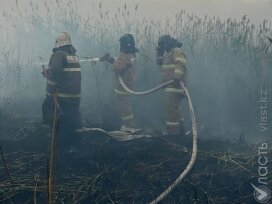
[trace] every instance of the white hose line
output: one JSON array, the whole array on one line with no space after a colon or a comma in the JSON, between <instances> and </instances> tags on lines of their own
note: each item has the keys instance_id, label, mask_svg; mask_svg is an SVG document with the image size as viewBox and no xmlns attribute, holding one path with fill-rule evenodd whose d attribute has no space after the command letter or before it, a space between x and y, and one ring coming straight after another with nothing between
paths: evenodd
<instances>
[{"instance_id":1,"label":"white hose line","mask_svg":"<svg viewBox=\"0 0 272 204\"><path fill-rule=\"evenodd\" d=\"M90 62L95 63L100 62L100 58L91 58L89 59L80 59L79 62Z\"/></svg>"},{"instance_id":2,"label":"white hose line","mask_svg":"<svg viewBox=\"0 0 272 204\"><path fill-rule=\"evenodd\" d=\"M117 76L120 83L124 90L133 95L147 95L161 89L165 87L173 82L173 80L166 82L149 90L145 91L139 92L134 91L128 88L126 84L124 82L121 76L119 75ZM90 62L95 63L100 62L100 58L91 58L89 59L80 59L79 62ZM37 65L44 65L47 63L34 63Z\"/></svg>"},{"instance_id":3,"label":"white hose line","mask_svg":"<svg viewBox=\"0 0 272 204\"><path fill-rule=\"evenodd\" d=\"M193 144L192 153L190 161L187 166L185 170L181 173L173 183L164 191L155 199L151 202L149 203L152 204L156 204L165 199L168 194L172 192L175 187L180 183L191 170L196 160L197 154L197 128L196 121L191 99L189 93L187 89L182 82L181 85L185 91L185 92L187 99L190 113L192 125Z\"/></svg>"},{"instance_id":4,"label":"white hose line","mask_svg":"<svg viewBox=\"0 0 272 204\"><path fill-rule=\"evenodd\" d=\"M117 76L120 83L123 89L127 92L133 95L147 95L156 91L163 88L172 83L173 83L173 80L166 82L151 89L146 91L138 92L134 91L127 87L127 86L120 75Z\"/></svg>"},{"instance_id":5,"label":"white hose line","mask_svg":"<svg viewBox=\"0 0 272 204\"><path fill-rule=\"evenodd\" d=\"M149 204L156 204L166 198L168 194L172 192L175 187L180 183L191 170L196 160L197 152L197 128L195 116L193 107L191 99L189 93L187 89L181 81L181 86L182 86L185 92L187 98L191 119L192 125L193 145L191 158L186 168L177 178L170 186L155 199ZM124 90L133 95L146 95L154 92L160 89L165 87L170 84L173 83L173 80L164 83L151 89L146 91L138 92L132 90L127 87L122 78L119 74L118 79L120 83ZM100 58L93 58L95 59L79 60L82 62L86 61L91 62L98 62ZM102 132L107 132L103 130Z\"/></svg>"}]
</instances>

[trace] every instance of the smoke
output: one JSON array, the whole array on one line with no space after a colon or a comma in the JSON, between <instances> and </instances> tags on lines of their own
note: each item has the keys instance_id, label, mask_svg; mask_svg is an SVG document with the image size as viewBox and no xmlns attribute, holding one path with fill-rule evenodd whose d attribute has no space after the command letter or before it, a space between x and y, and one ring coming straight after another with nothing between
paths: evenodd
<instances>
[{"instance_id":1,"label":"smoke","mask_svg":"<svg viewBox=\"0 0 272 204\"><path fill-rule=\"evenodd\" d=\"M188 66L188 85L196 111L199 127L209 136L221 135L229 137L236 136L245 129L252 134L257 123L258 109L257 105L259 90L262 85L264 69L269 66L269 62L262 64L263 51L268 42L265 36L271 34L271 21L263 21L260 27L253 24L247 16L236 20L230 19L226 20L211 16L202 16L201 9L205 5L212 10L219 9L216 1L193 1L193 3L172 1L160 2L152 0L147 3L132 1L126 4L120 3L111 6L104 1L99 3L80 1L57 1L51 2L41 0L35 3L31 1L18 2L18 7L6 7L2 31L7 31L1 40L0 65L0 105L2 112L10 116L24 114L41 115L41 104L45 94L45 81L41 75L41 68L36 63L48 62L54 43L55 36L58 32L65 31L69 32L80 58L101 56L106 52L110 52L114 56L118 56L119 46L118 38L125 33L133 33L136 39L136 45L140 50L138 57L138 78L135 86L135 90L145 90L151 88L160 83L160 71L155 62L155 47L159 36L168 33L182 41L184 45L183 49L187 56ZM113 86L115 77L109 65L105 64L92 64L82 62L82 99L81 108L85 119L91 123L106 126L114 126L118 123ZM141 127L162 130L163 124L163 90L152 95L143 97L132 97L133 106L138 126ZM169 12L174 10L168 9L182 4L185 9L199 11L200 16L183 11L178 11L164 18L160 18L150 13L155 7L158 12L163 11ZM239 2L248 6L257 4L253 2L240 1L224 3L226 10L236 7L238 13ZM188 113L184 107L184 111L187 129L190 128ZM144 18L143 13L153 18ZM265 5L269 3L265 1L259 4ZM226 16L234 16L225 12ZM272 85L269 80L267 86Z\"/></svg>"}]
</instances>

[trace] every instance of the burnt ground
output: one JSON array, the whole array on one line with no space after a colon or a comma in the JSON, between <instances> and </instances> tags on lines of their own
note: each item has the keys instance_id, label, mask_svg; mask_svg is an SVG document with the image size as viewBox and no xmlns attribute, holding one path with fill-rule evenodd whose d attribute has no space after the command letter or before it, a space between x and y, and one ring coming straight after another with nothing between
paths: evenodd
<instances>
[{"instance_id":1,"label":"burnt ground","mask_svg":"<svg viewBox=\"0 0 272 204\"><path fill-rule=\"evenodd\" d=\"M151 201L173 182L176 177L181 173L188 163L191 155L191 136L180 138L169 138L165 137L145 138L124 142L117 142L100 133L85 133L80 135L81 141L76 147L76 151L70 152L58 145L57 149L56 174L56 203L147 203ZM226 204L233 203L255 203L251 183L257 184L258 170L258 160L257 145L246 142L238 141L199 139L199 150L196 163L192 171L162 203L206 203ZM0 134L1 145L4 158L7 168L4 167L2 158L0 162L0 203L46 203L46 182L49 138L47 129L42 128L39 122L29 122L25 120L14 119L12 123L2 124ZM183 145L187 146L188 152L184 151ZM272 182L271 173L269 181L271 187ZM272 158L271 149L268 156ZM9 171L10 179L5 171ZM271 169L271 162L269 168Z\"/></svg>"}]
</instances>

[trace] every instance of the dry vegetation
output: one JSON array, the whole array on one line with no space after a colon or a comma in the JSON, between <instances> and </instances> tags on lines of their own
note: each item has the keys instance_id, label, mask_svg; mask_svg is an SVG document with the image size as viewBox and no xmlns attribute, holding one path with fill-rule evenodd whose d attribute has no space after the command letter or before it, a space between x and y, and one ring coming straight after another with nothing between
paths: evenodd
<instances>
[{"instance_id":1,"label":"dry vegetation","mask_svg":"<svg viewBox=\"0 0 272 204\"><path fill-rule=\"evenodd\" d=\"M188 58L189 80L189 86L200 121L205 123L207 114L211 117L206 126L217 123L221 130L228 124L234 128L242 127L246 129L256 124L256 118L259 114L258 105L259 90L265 85L269 90L271 86L271 80L263 80L271 74L271 54L270 41L266 38L271 36L271 21L265 20L259 25L251 24L246 15L240 20L229 19L225 20L209 16L202 18L192 14L188 14L184 11L160 20L149 19L137 16L138 5L130 9L126 4L120 7L117 11L105 10L101 3L90 3L90 14L82 16L77 7L77 1L46 1L41 5L29 0L29 6L21 8L20 2L10 11L3 11L3 16L17 34L17 38L9 41L13 42L2 46L1 55L0 85L1 93L1 112L13 112L15 104L24 103L31 100L31 109L26 112L34 111L38 112L45 84L40 74L40 69L34 62L48 61L56 32L65 30L71 33L75 45L79 52L80 57L98 57L109 51L112 55L118 54L118 40L121 34L130 32L136 36L137 45L140 49L137 89L146 89L159 83L159 71L154 62L155 48L158 37L163 34L168 33L176 37L184 43L183 48ZM82 105L89 118L93 115L102 119L109 109L114 113L114 106L108 103L113 97L111 85L114 77L106 65L91 65L87 63L82 63L83 69L83 100ZM147 122L143 120L152 120L148 110L155 114L157 119L156 111L161 106L153 103L154 97L159 98L159 94L142 99L135 99L138 105L134 106L138 112L139 124ZM247 114L247 122L243 119ZM100 108L96 107L99 101ZM146 107L141 110L144 103ZM156 126L157 122L152 126Z\"/></svg>"},{"instance_id":2,"label":"dry vegetation","mask_svg":"<svg viewBox=\"0 0 272 204\"><path fill-rule=\"evenodd\" d=\"M166 138L142 139L135 141L120 143L115 142L103 135L95 135L85 134L80 153L65 154L59 150L57 158L56 186L55 191L57 203L148 203L166 188L186 166L191 154L185 153L179 144L186 144L190 152L191 138L184 138L176 143ZM252 183L256 183L257 178L258 158L257 148L253 145L243 143L224 141L200 140L198 159L192 171L180 185L165 199L165 203L196 203L201 204L254 203ZM10 177L5 169L4 165L0 165L0 202L9 203L33 203L34 199L39 203L46 203L46 188L47 162L46 146L47 140L43 131L36 129L35 134L21 133L24 140L9 139L13 142L4 141L3 153ZM268 183L272 184L271 174L268 178ZM270 148L267 154L269 158L272 153ZM40 127L32 124L31 128ZM271 164L267 167L271 169Z\"/></svg>"}]
</instances>

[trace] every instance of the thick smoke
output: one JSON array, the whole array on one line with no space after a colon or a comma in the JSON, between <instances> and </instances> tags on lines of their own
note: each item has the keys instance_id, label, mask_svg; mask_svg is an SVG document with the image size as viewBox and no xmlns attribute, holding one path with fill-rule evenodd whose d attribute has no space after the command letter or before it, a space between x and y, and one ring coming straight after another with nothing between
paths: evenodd
<instances>
[{"instance_id":1,"label":"thick smoke","mask_svg":"<svg viewBox=\"0 0 272 204\"><path fill-rule=\"evenodd\" d=\"M119 47L119 37L125 33L132 33L136 39L136 45L140 51L138 55L138 77L135 90L145 90L151 88L160 83L160 69L155 63L155 47L159 36L163 34L170 34L184 43L183 49L187 56L188 64L188 85L196 111L199 127L208 136L220 135L230 137L237 137L243 129L249 134L253 134L258 123L258 101L260 90L264 84L264 75L271 76L271 60L265 52L269 42L266 37L271 31L271 21L265 21L259 26L253 25L245 15L240 21L229 19L225 21L216 17L208 16L201 18L196 15L190 15L183 11L164 19L155 20L136 17L138 6L129 9L125 4L115 11L104 10L102 4L93 4L90 15L82 16L75 3L71 1L66 4L61 1L53 6L45 3L45 13L39 12L41 8L37 8L33 2L28 9L31 14L26 14L18 8L14 7L16 11L3 14L8 25L7 30L13 30L13 34L5 37L6 41L1 44L0 85L0 120L5 120L11 116L29 115L30 116L41 117L41 104L45 94L45 81L41 74L41 68L37 63L48 62L53 47L56 34L61 31L66 31L70 33L74 45L80 58L102 56L106 51L114 56L118 55ZM118 124L113 87L115 77L109 65L105 64L93 64L86 62L82 62L82 111L87 124L110 128ZM141 97L132 97L137 123L139 127L161 130L163 125L163 92L159 91L153 95ZM190 128L189 118L185 107L184 111L188 130ZM266 87L271 88L271 80L266 79ZM16 18L13 13L20 13ZM61 8L56 11L50 8Z\"/></svg>"}]
</instances>

